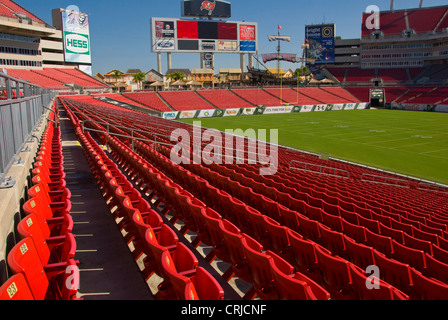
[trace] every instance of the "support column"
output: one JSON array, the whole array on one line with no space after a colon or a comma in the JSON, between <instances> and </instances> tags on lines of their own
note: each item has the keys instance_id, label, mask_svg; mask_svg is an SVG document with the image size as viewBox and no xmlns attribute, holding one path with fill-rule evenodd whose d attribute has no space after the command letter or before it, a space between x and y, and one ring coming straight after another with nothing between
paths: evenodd
<instances>
[{"instance_id":1,"label":"support column","mask_svg":"<svg viewBox=\"0 0 448 320\"><path fill-rule=\"evenodd\" d=\"M172 59L171 52L168 52L167 55L167 66L168 70L171 69L172 69Z\"/></svg>"},{"instance_id":2,"label":"support column","mask_svg":"<svg viewBox=\"0 0 448 320\"><path fill-rule=\"evenodd\" d=\"M245 55L244 53L240 53L240 67L243 73L245 72Z\"/></svg>"},{"instance_id":3,"label":"support column","mask_svg":"<svg viewBox=\"0 0 448 320\"><path fill-rule=\"evenodd\" d=\"M204 58L205 53L200 53L200 68L205 69L205 56Z\"/></svg>"},{"instance_id":4,"label":"support column","mask_svg":"<svg viewBox=\"0 0 448 320\"><path fill-rule=\"evenodd\" d=\"M252 69L254 65L254 62L253 53L249 53L248 56L249 63L248 61L249 68L251 68ZM244 70L243 71L244 73Z\"/></svg>"},{"instance_id":5,"label":"support column","mask_svg":"<svg viewBox=\"0 0 448 320\"><path fill-rule=\"evenodd\" d=\"M162 74L162 57L160 51L159 53L158 51L157 56L158 72Z\"/></svg>"}]
</instances>

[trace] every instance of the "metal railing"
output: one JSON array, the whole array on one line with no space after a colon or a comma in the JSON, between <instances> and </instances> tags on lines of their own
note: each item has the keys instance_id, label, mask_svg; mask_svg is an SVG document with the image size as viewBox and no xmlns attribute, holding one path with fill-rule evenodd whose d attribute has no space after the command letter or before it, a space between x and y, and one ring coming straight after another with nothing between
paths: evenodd
<instances>
[{"instance_id":1,"label":"metal railing","mask_svg":"<svg viewBox=\"0 0 448 320\"><path fill-rule=\"evenodd\" d=\"M330 176L346 179L350 179L350 173L346 170L341 169L332 167L328 167L311 163L304 162L300 161L292 160L289 165L289 169L292 170L296 170L313 173ZM297 164L300 166L293 166L293 164Z\"/></svg>"},{"instance_id":2,"label":"metal railing","mask_svg":"<svg viewBox=\"0 0 448 320\"><path fill-rule=\"evenodd\" d=\"M0 90L3 94L0 103L0 188L12 187L14 181L5 176L11 167L17 160L18 154L23 151L24 145L32 138L33 132L36 126L42 119L44 108L48 107L56 94L40 87L19 79L17 79L0 72Z\"/></svg>"}]
</instances>

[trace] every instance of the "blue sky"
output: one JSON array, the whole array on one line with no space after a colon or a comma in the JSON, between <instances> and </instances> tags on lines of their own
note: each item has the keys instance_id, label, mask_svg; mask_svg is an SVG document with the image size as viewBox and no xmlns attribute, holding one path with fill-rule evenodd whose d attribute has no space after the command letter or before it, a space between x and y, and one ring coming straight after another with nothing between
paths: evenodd
<instances>
[{"instance_id":1,"label":"blue sky","mask_svg":"<svg viewBox=\"0 0 448 320\"><path fill-rule=\"evenodd\" d=\"M157 69L156 54L151 52L150 19L154 17L181 18L181 0L136 0L132 1L78 0L16 0L16 2L48 23L52 25L51 10L55 8L65 8L72 4L78 6L81 12L88 13L90 22L93 73L104 73L114 69L125 70L138 68L145 72L151 69ZM282 43L282 52L301 55L300 43L303 43L305 24L336 23L336 35L345 38L360 38L362 13L370 5L377 5L383 12L390 9L390 0L347 0L343 1L321 0L269 0L230 0L232 7L232 16L229 21L245 21L258 23L259 39L259 54L276 52L276 43L267 41L268 35L277 33L277 26L282 25L281 34L292 36L291 43ZM173 68L200 68L199 54L173 54L172 60ZM240 68L239 55L217 54L215 58L215 70L222 68ZM419 7L419 0L395 0L395 9L414 8ZM424 0L423 7L447 5L446 0ZM300 65L282 62L281 67L294 69ZM162 55L163 72L166 71L166 54ZM266 67L276 67L276 62L270 62Z\"/></svg>"}]
</instances>

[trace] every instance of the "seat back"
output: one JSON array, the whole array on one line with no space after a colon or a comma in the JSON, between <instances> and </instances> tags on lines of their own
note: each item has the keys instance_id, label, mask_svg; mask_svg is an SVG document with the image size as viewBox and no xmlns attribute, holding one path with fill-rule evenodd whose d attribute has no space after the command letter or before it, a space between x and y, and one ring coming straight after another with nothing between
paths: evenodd
<instances>
[{"instance_id":1,"label":"seat back","mask_svg":"<svg viewBox=\"0 0 448 320\"><path fill-rule=\"evenodd\" d=\"M279 296L279 299L284 300L312 300L314 297L311 287L305 282L295 278L282 272L276 267L275 263L271 259L271 268L274 279L275 287Z\"/></svg>"},{"instance_id":2,"label":"seat back","mask_svg":"<svg viewBox=\"0 0 448 320\"><path fill-rule=\"evenodd\" d=\"M4 301L5 300L34 300L34 298L30 288L27 282L23 273L19 273L10 277L0 288L0 300Z\"/></svg>"},{"instance_id":3,"label":"seat back","mask_svg":"<svg viewBox=\"0 0 448 320\"><path fill-rule=\"evenodd\" d=\"M317 264L317 258L315 249L315 245L312 241L304 239L299 234L292 230L288 228L288 234L291 245L291 251L294 261L294 265L298 271L307 273L315 271Z\"/></svg>"},{"instance_id":4,"label":"seat back","mask_svg":"<svg viewBox=\"0 0 448 320\"><path fill-rule=\"evenodd\" d=\"M274 280L273 275L271 269L271 262L272 258L266 254L261 253L253 244L256 241L248 236L243 236L242 243L243 247L251 274L255 290L258 296L262 299L277 299L278 297L277 293L274 287Z\"/></svg>"},{"instance_id":5,"label":"seat back","mask_svg":"<svg viewBox=\"0 0 448 320\"><path fill-rule=\"evenodd\" d=\"M192 283L199 299L202 300L224 300L224 292L223 288L219 285L218 281L208 272L202 267L197 266L196 270L196 274L191 278Z\"/></svg>"},{"instance_id":6,"label":"seat back","mask_svg":"<svg viewBox=\"0 0 448 320\"><path fill-rule=\"evenodd\" d=\"M362 244L358 243L349 237L344 234L344 239L345 241L347 258L349 261L363 269L367 268L367 266L374 265L373 248L369 246Z\"/></svg>"},{"instance_id":7,"label":"seat back","mask_svg":"<svg viewBox=\"0 0 448 320\"><path fill-rule=\"evenodd\" d=\"M168 251L164 251L161 258L161 264L166 280L171 284L175 299L180 300L200 300L194 286L189 278L178 273L176 269L175 264L169 252Z\"/></svg>"},{"instance_id":8,"label":"seat back","mask_svg":"<svg viewBox=\"0 0 448 320\"><path fill-rule=\"evenodd\" d=\"M416 298L423 300L448 300L448 286L447 284L437 280L428 278L418 271L411 267L411 271L413 283L413 287L416 294Z\"/></svg>"},{"instance_id":9,"label":"seat back","mask_svg":"<svg viewBox=\"0 0 448 320\"><path fill-rule=\"evenodd\" d=\"M23 273L29 285L35 299L36 300L44 300L48 289L49 283L48 279L45 273L39 256L32 239L30 238L26 238L17 243L12 249L8 255L8 264L14 273Z\"/></svg>"},{"instance_id":10,"label":"seat back","mask_svg":"<svg viewBox=\"0 0 448 320\"><path fill-rule=\"evenodd\" d=\"M350 273L349 262L339 257L331 255L331 252L322 247L318 245L316 247L316 254L318 262L318 267L321 273L321 276L326 288L334 298L349 298L350 294L351 277Z\"/></svg>"},{"instance_id":11,"label":"seat back","mask_svg":"<svg viewBox=\"0 0 448 320\"><path fill-rule=\"evenodd\" d=\"M412 279L409 265L400 262L393 259L390 259L381 253L374 249L374 253L375 265L379 267L380 271L380 278L393 286L406 293L409 292L409 289L412 284Z\"/></svg>"},{"instance_id":12,"label":"seat back","mask_svg":"<svg viewBox=\"0 0 448 320\"><path fill-rule=\"evenodd\" d=\"M264 218L270 246L274 252L280 253L280 254L288 252L290 248L290 245L287 231L288 229L286 226L281 226L278 222L266 216Z\"/></svg>"},{"instance_id":13,"label":"seat back","mask_svg":"<svg viewBox=\"0 0 448 320\"><path fill-rule=\"evenodd\" d=\"M28 237L32 238L35 246L39 255L42 265L46 265L50 258L50 251L48 245L46 241L46 237L44 236L38 221L36 214L32 213L20 221L17 227L19 233L22 239L24 239Z\"/></svg>"}]
</instances>

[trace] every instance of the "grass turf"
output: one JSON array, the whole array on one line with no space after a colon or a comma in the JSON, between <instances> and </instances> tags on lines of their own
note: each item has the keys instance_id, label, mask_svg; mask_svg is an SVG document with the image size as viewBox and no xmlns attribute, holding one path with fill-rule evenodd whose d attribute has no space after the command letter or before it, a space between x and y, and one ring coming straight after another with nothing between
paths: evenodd
<instances>
[{"instance_id":1,"label":"grass turf","mask_svg":"<svg viewBox=\"0 0 448 320\"><path fill-rule=\"evenodd\" d=\"M448 184L448 114L404 111L380 110L354 110L352 111L339 111L283 114L194 119L182 120L189 123L200 120L203 127L214 128L223 131L227 129L278 129L278 144L315 153L327 153L336 158L345 160L436 182Z\"/></svg>"}]
</instances>

